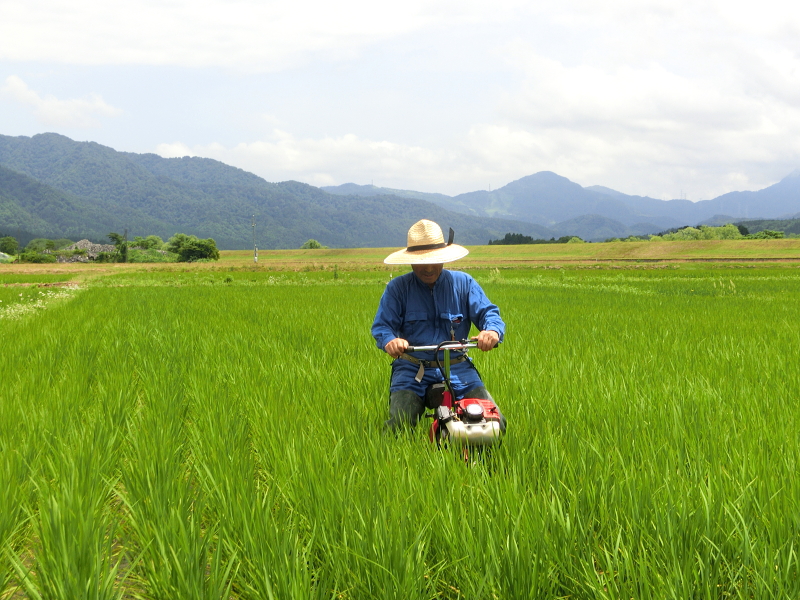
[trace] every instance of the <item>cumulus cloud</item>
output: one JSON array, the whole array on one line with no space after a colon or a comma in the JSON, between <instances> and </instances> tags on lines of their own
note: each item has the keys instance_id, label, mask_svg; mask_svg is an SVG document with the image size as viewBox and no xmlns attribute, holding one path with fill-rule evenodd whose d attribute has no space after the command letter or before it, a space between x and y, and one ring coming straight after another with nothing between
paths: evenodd
<instances>
[{"instance_id":1,"label":"cumulus cloud","mask_svg":"<svg viewBox=\"0 0 800 600\"><path fill-rule=\"evenodd\" d=\"M43 97L33 90L20 78L12 75L6 78L4 85L0 89L0 96L25 106L32 110L37 120L43 125L60 127L79 128L94 127L99 125L98 118L118 115L121 111L105 102L102 97L96 94L90 94L83 98L62 100L50 95Z\"/></svg>"},{"instance_id":2,"label":"cumulus cloud","mask_svg":"<svg viewBox=\"0 0 800 600\"><path fill-rule=\"evenodd\" d=\"M181 142L174 142L172 143L162 143L158 145L155 152L165 158L173 158L192 157L198 155L186 145Z\"/></svg>"},{"instance_id":3,"label":"cumulus cloud","mask_svg":"<svg viewBox=\"0 0 800 600\"><path fill-rule=\"evenodd\" d=\"M509 131L524 131L548 150L539 156L550 164L569 168L572 177L584 181L601 176L605 185L627 186L637 193L656 193L653 189L663 189L668 179L682 181L682 187L692 186L695 199L716 195L743 183L743 170L749 171L752 185L764 186L774 182L774 167L790 172L800 157L800 107L788 99L773 95L748 93L741 80L730 83L678 75L655 64L642 68L605 69L582 66L571 67L540 57L531 57L528 83L522 91L505 99L500 110ZM494 139L499 141L501 129L495 128Z\"/></svg>"},{"instance_id":4,"label":"cumulus cloud","mask_svg":"<svg viewBox=\"0 0 800 600\"><path fill-rule=\"evenodd\" d=\"M498 90L492 119L483 114L452 139L419 136L426 144L407 144L355 135L300 138L279 130L268 140L228 147L210 144L191 151L230 162L274 180L292 178L318 184L372 179L385 185L454 193L495 186L540 170L552 170L584 185L599 183L627 192L673 198L684 192L692 199L709 198L734 189L758 189L774 182L800 165L800 60L793 44L800 27L800 10L772 0L757 5L716 1L698 3L688 0L611 0L599 4L590 0L566 0L557 3L509 4L492 16L498 22L508 24L511 35L494 41L490 55L498 68L512 72L512 83ZM439 3L426 10L413 6L398 13L399 20L388 28L378 25L383 35L395 35L436 24L453 6ZM466 3L458 16L465 22L482 14ZM379 24L374 13L360 22L365 26ZM531 26L514 29L511 17ZM460 69L465 65L451 64L444 69ZM351 24L350 35L359 27Z\"/></svg>"},{"instance_id":5,"label":"cumulus cloud","mask_svg":"<svg viewBox=\"0 0 800 600\"><path fill-rule=\"evenodd\" d=\"M766 149L762 138L771 134L756 126L751 133L716 132L710 151L706 141L693 139L689 131L682 143L667 124L655 128L659 135L647 137L628 130L616 135L605 127L574 129L560 125L544 127L485 124L472 127L457 143L447 147L430 147L367 139L351 134L338 137L304 138L276 129L270 139L228 146L217 143L192 146L179 142L160 144L155 151L165 157L198 156L213 158L255 173L270 181L297 180L319 186L351 182L450 194L500 187L513 180L543 170L553 171L584 185L603 184L623 191L667 199L679 197L681 190L694 200L710 198L730 190L759 189L776 182L775 165L780 169L778 178L793 170L800 151L797 142L789 138ZM800 123L794 129L800 134Z\"/></svg>"},{"instance_id":6,"label":"cumulus cloud","mask_svg":"<svg viewBox=\"0 0 800 600\"><path fill-rule=\"evenodd\" d=\"M338 2L321 2L317 0L295 0L291 2L252 0L174 0L166 3L159 0L133 0L123 3L105 2L101 0L43 0L35 2L0 0L3 16L0 22L0 58L12 60L38 60L87 64L133 64L197 66L222 66L261 71L275 70L298 64L311 56L351 56L366 44L429 28L437 24L472 23L499 18L523 3L518 0L497 0L490 6L481 2L456 2L452 0L407 0L392 2L375 2L371 0L342 0Z\"/></svg>"},{"instance_id":7,"label":"cumulus cloud","mask_svg":"<svg viewBox=\"0 0 800 600\"><path fill-rule=\"evenodd\" d=\"M240 132L181 133L169 123L159 129L160 139L177 140L157 147L162 156L202 155L217 158L275 180L296 179L316 184L355 182L455 193L498 186L540 170L552 170L584 185L601 184L626 192L669 198L686 191L690 199L708 198L735 189L757 189L773 183L800 165L800 60L796 43L800 30L800 7L778 0L749 3L724 0L565 0L480 2L476 0L410 0L399 2L297 0L291 3L255 0L132 0L124 5L91 0L0 0L0 59L95 64L166 65L191 68L195 74L207 66L243 69L234 75L256 79L269 70L269 90L258 105L237 105L234 90L225 109L250 121ZM102 116L105 104L99 96L71 102L46 99L7 79L4 93L34 108L42 119L58 119L56 107L81 101L83 119ZM347 94L374 100L367 115L357 114ZM445 82L434 90L422 89L433 80ZM225 140L225 144L185 142L192 140ZM208 87L218 84L210 69ZM327 69L334 60L348 63Z\"/></svg>"},{"instance_id":8,"label":"cumulus cloud","mask_svg":"<svg viewBox=\"0 0 800 600\"><path fill-rule=\"evenodd\" d=\"M395 186L405 182L427 188L442 185L441 178L458 180L458 156L446 151L382 141L363 139L351 134L338 137L300 138L282 130L275 130L270 139L226 147L217 143L191 147L179 142L159 145L155 151L164 157L199 156L216 159L255 173L270 181L298 180L315 185L330 185L352 181L355 175L363 183L373 178L377 185Z\"/></svg>"},{"instance_id":9,"label":"cumulus cloud","mask_svg":"<svg viewBox=\"0 0 800 600\"><path fill-rule=\"evenodd\" d=\"M373 181L375 185L451 194L456 194L479 189L497 188L514 179L542 170L550 170L573 177L573 173L582 174L581 162L592 150L586 149L583 154L575 156L565 149L578 147L579 140L561 141L562 146L523 130L494 125L482 125L471 128L452 148L437 148L397 143L385 140L370 140L351 134L338 137L304 138L276 129L270 139L228 146L217 143L193 146L178 142L159 144L155 151L163 157L199 156L216 159L255 173L270 181L297 180L319 186L353 182L363 184Z\"/></svg>"}]
</instances>

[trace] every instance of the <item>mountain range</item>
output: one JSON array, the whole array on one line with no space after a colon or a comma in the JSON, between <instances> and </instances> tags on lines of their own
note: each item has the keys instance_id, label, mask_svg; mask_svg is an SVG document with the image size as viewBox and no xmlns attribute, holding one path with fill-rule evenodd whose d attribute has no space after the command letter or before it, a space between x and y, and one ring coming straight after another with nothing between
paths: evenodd
<instances>
[{"instance_id":1,"label":"mountain range","mask_svg":"<svg viewBox=\"0 0 800 600\"><path fill-rule=\"evenodd\" d=\"M28 236L104 239L109 232L128 230L129 236L157 234L165 239L178 232L214 238L221 249L247 248L253 245L252 215L256 217L256 244L261 248L297 248L311 237L330 247L381 247L404 246L408 227L419 218L428 218L455 230L457 243L482 244L511 232L542 238L578 235L587 241L657 232L674 226L748 218L784 218L800 213L800 170L776 184L758 192L734 192L708 201L662 200L625 194L597 186L585 188L554 173L542 172L514 181L495 191L477 191L455 196L351 184L321 188L293 181L271 183L253 174L212 159L194 157L164 158L156 155L121 152L93 142L78 142L52 132L28 137L0 136L0 235L27 232Z\"/></svg>"},{"instance_id":2,"label":"mountain range","mask_svg":"<svg viewBox=\"0 0 800 600\"><path fill-rule=\"evenodd\" d=\"M178 232L214 238L221 250L253 247L252 218L255 214L258 248L297 248L311 237L330 247L380 247L405 245L408 226L421 218L429 218L457 231L457 240L466 244L482 244L511 230L538 237L550 235L550 231L537 225L504 219L485 219L451 212L423 200L390 196L367 197L330 194L316 187L294 181L271 183L253 174L211 159L191 157L165 159L157 155L120 152L93 142L78 142L57 134L49 133L26 137L0 136L0 235L27 231L28 236L86 238L102 242L110 231L128 230L129 236L154 234L166 239Z\"/></svg>"},{"instance_id":3,"label":"mountain range","mask_svg":"<svg viewBox=\"0 0 800 600\"><path fill-rule=\"evenodd\" d=\"M665 201L647 197L629 195L601 186L584 187L552 172L540 172L512 182L494 191L476 191L454 196L349 184L321 188L330 193L358 194L365 197L386 194L424 199L450 210L481 217L500 217L537 224L551 229L556 236L577 235L588 240L600 240L612 237L653 233L680 226L763 218L778 219L794 218L800 214L800 168L777 183L760 191L732 192L706 201L671 200Z\"/></svg>"}]
</instances>

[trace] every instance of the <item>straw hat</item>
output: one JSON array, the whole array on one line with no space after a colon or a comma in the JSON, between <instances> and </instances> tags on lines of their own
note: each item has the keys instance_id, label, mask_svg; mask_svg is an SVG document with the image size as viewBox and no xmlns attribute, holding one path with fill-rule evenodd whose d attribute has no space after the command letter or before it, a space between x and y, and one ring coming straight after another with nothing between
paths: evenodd
<instances>
[{"instance_id":1,"label":"straw hat","mask_svg":"<svg viewBox=\"0 0 800 600\"><path fill-rule=\"evenodd\" d=\"M450 228L448 242L445 242L441 228L434 222L423 219L414 224L408 231L407 242L407 248L398 251L391 254L384 260L384 264L437 264L455 261L466 256L469 252L466 248L452 243L454 235L452 228Z\"/></svg>"}]
</instances>

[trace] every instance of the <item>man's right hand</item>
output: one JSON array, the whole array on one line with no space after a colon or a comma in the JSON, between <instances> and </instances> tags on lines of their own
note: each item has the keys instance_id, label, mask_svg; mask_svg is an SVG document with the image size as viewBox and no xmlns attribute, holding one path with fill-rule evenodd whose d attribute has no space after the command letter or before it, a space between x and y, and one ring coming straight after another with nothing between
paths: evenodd
<instances>
[{"instance_id":1,"label":"man's right hand","mask_svg":"<svg viewBox=\"0 0 800 600\"><path fill-rule=\"evenodd\" d=\"M409 345L405 339L399 338L395 338L389 342L385 345L384 350L390 355L395 358L399 358L407 349Z\"/></svg>"}]
</instances>

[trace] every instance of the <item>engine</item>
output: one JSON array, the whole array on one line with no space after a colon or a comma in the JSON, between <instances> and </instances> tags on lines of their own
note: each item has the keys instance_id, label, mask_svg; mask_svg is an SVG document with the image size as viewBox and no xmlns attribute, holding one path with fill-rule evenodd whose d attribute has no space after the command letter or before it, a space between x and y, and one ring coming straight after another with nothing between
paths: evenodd
<instances>
[{"instance_id":1,"label":"engine","mask_svg":"<svg viewBox=\"0 0 800 600\"><path fill-rule=\"evenodd\" d=\"M493 401L484 399L466 398L456 402L452 408L443 405L438 407L435 415L438 425L440 440L471 446L488 446L498 441L502 434L500 426L500 418L498 409Z\"/></svg>"}]
</instances>

